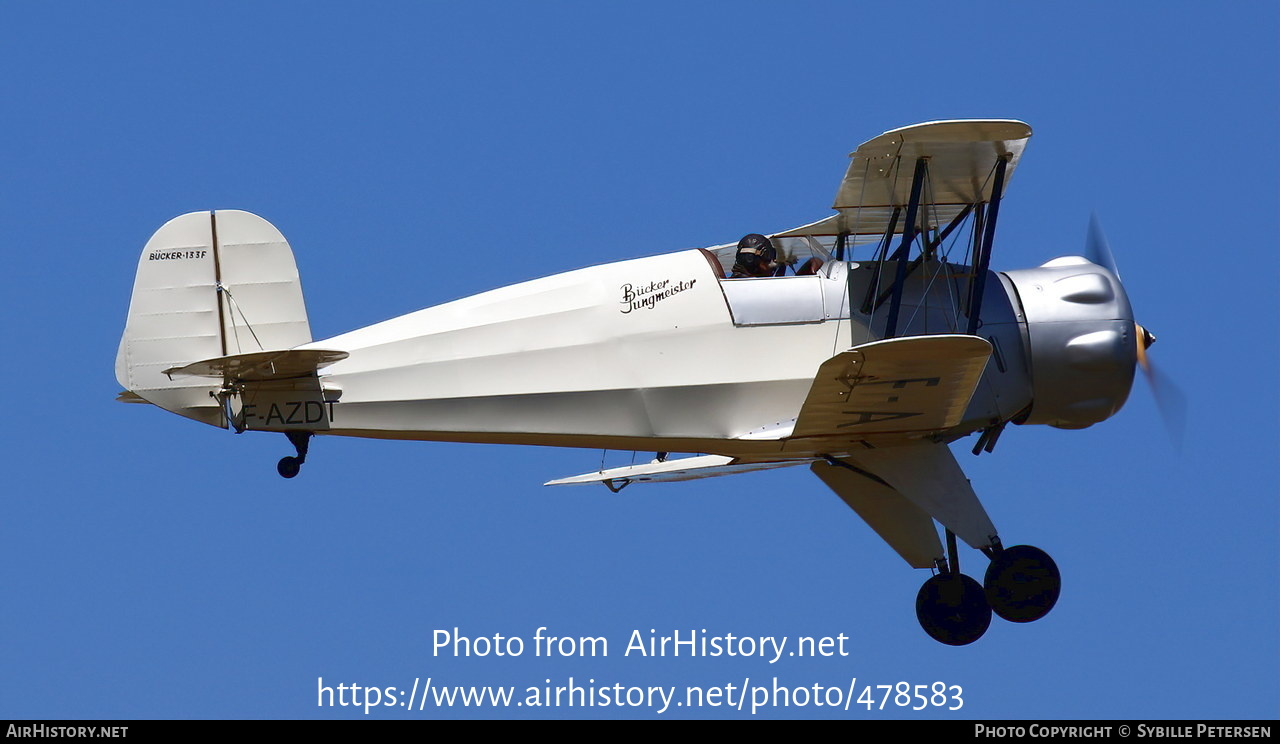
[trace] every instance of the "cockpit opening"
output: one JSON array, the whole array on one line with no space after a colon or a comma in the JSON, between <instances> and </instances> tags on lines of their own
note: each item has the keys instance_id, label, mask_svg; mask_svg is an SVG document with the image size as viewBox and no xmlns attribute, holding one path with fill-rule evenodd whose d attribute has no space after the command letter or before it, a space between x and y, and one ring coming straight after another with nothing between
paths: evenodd
<instances>
[{"instance_id":1,"label":"cockpit opening","mask_svg":"<svg viewBox=\"0 0 1280 744\"><path fill-rule=\"evenodd\" d=\"M836 254L837 236L767 236L752 232L736 243L723 244L702 249L718 278L729 280L757 279L790 276L829 275ZM856 236L864 239L857 242L876 242L871 236Z\"/></svg>"}]
</instances>

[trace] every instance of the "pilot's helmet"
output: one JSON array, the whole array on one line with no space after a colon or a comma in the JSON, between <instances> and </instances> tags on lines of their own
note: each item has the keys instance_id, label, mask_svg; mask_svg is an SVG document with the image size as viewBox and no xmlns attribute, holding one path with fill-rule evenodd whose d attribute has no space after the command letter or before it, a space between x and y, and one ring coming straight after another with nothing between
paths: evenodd
<instances>
[{"instance_id":1,"label":"pilot's helmet","mask_svg":"<svg viewBox=\"0 0 1280 744\"><path fill-rule=\"evenodd\" d=\"M777 252L769 238L763 235L753 233L745 236L738 242L736 261L746 269L754 271L761 265L766 266L774 262Z\"/></svg>"}]
</instances>

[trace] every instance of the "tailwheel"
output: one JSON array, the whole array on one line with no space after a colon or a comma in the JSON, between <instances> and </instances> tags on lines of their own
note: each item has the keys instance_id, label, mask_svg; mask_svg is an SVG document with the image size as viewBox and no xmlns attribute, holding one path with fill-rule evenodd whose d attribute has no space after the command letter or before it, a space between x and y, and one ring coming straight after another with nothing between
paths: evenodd
<instances>
[{"instance_id":1,"label":"tailwheel","mask_svg":"<svg viewBox=\"0 0 1280 744\"><path fill-rule=\"evenodd\" d=\"M287 456L278 460L277 468L278 474L286 479L295 477L299 474L302 462L299 458L291 456Z\"/></svg>"},{"instance_id":2,"label":"tailwheel","mask_svg":"<svg viewBox=\"0 0 1280 744\"><path fill-rule=\"evenodd\" d=\"M956 573L943 573L932 577L922 586L917 596L916 605L917 617L923 629L935 640L948 645L958 646L970 644L977 640L986 632L991 620L991 609L982 586L971 577Z\"/></svg>"},{"instance_id":3,"label":"tailwheel","mask_svg":"<svg viewBox=\"0 0 1280 744\"><path fill-rule=\"evenodd\" d=\"M280 476L287 479L295 478L299 473L301 466L305 462L311 436L311 432L301 431L288 431L286 436L297 452L296 456L287 456L279 460L277 464L277 471Z\"/></svg>"},{"instance_id":4,"label":"tailwheel","mask_svg":"<svg viewBox=\"0 0 1280 744\"><path fill-rule=\"evenodd\" d=\"M1020 545L1004 549L995 554L986 571L984 582L986 600L997 615L1006 620L1020 623L1031 622L1044 616L1055 606L1060 593L1061 583L1059 570L1048 554L1034 546Z\"/></svg>"}]
</instances>

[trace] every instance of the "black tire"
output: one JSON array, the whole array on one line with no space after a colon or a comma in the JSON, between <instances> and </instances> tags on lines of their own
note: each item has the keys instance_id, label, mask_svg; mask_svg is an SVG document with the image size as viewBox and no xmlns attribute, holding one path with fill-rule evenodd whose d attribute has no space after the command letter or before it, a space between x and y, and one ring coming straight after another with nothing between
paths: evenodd
<instances>
[{"instance_id":1,"label":"black tire","mask_svg":"<svg viewBox=\"0 0 1280 744\"><path fill-rule=\"evenodd\" d=\"M921 588L917 596L916 606L917 618L925 632L939 642L954 646L967 645L977 640L985 633L991 622L991 609L988 605L983 587L971 577L961 574L940 574L929 579Z\"/></svg>"},{"instance_id":2,"label":"black tire","mask_svg":"<svg viewBox=\"0 0 1280 744\"><path fill-rule=\"evenodd\" d=\"M989 564L984 579L984 589L988 604L997 615L1006 620L1018 623L1032 622L1044 616L1055 606L1060 594L1061 585L1060 572L1051 557L1040 549L1026 544L1003 549Z\"/></svg>"},{"instance_id":3,"label":"black tire","mask_svg":"<svg viewBox=\"0 0 1280 744\"><path fill-rule=\"evenodd\" d=\"M287 479L293 478L299 474L301 466L301 462L297 457L287 456L278 461L277 470L280 476Z\"/></svg>"}]
</instances>

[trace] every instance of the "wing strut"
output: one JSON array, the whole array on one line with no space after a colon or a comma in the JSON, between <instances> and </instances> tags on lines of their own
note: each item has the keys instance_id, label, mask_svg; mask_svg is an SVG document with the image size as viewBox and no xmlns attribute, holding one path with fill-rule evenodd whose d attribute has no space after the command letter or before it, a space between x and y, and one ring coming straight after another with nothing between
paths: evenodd
<instances>
[{"instance_id":1,"label":"wing strut","mask_svg":"<svg viewBox=\"0 0 1280 744\"><path fill-rule=\"evenodd\" d=\"M896 228L897 223L901 213L901 206L895 206L891 215L887 228L873 257L873 261L883 261L887 256L887 249ZM866 295L861 306L861 313L866 314L871 313L874 294L879 284L878 280L869 284ZM852 308L852 284L850 280L850 299ZM851 278L852 274L848 272L847 277Z\"/></svg>"},{"instance_id":2,"label":"wing strut","mask_svg":"<svg viewBox=\"0 0 1280 744\"><path fill-rule=\"evenodd\" d=\"M835 260L840 261L845 261L846 248L849 235L849 232L842 232L838 234L835 245Z\"/></svg>"},{"instance_id":3,"label":"wing strut","mask_svg":"<svg viewBox=\"0 0 1280 744\"><path fill-rule=\"evenodd\" d=\"M1002 199L1005 176L1010 156L1005 154L996 161L991 201L988 206L983 227L982 242L979 252L974 258L974 275L971 286L971 299L969 307L969 320L967 333L974 336L979 328L981 308L1000 203Z\"/></svg>"},{"instance_id":4,"label":"wing strut","mask_svg":"<svg viewBox=\"0 0 1280 744\"><path fill-rule=\"evenodd\" d=\"M893 338L896 334L896 328L905 281L909 249L917 231L917 216L923 184L927 171L928 157L921 157L916 160L910 196L900 245L891 258L896 261L896 274L893 287L893 293L883 338Z\"/></svg>"}]
</instances>

